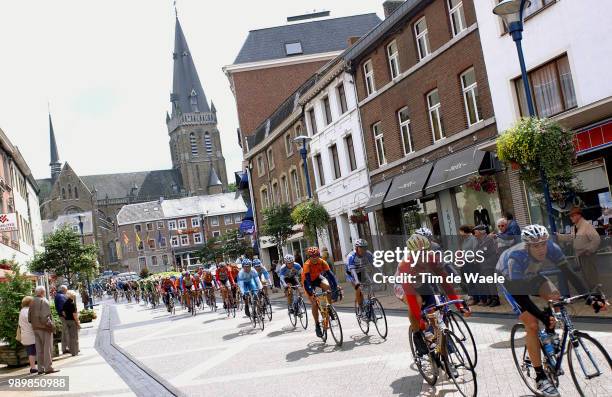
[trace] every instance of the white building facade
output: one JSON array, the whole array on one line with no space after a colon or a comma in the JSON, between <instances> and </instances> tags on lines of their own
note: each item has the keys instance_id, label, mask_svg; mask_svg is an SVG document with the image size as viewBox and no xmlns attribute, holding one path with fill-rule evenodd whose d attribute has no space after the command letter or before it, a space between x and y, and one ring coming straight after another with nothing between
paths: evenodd
<instances>
[{"instance_id":1,"label":"white building facade","mask_svg":"<svg viewBox=\"0 0 612 397\"><path fill-rule=\"evenodd\" d=\"M609 75L612 68L612 27L610 2L596 0L576 1L548 0L531 0L531 5L526 9L522 44L532 95L537 116L555 119L576 134L575 145L578 157L578 165L574 168L585 189L575 203L587 209L585 218L595 222L608 211L612 213L612 200L610 196L612 145L612 80ZM520 117L528 115L515 43L508 34L500 18L492 12L497 0L483 0L474 3L497 125L500 133L513 125ZM535 222L547 224L545 215L531 193L522 189L513 189L513 198L519 222ZM560 228L566 228L568 221L561 210L562 216L557 221ZM515 171L511 177L518 186L518 178ZM522 203L523 212L518 209L516 203Z\"/></svg>"},{"instance_id":2,"label":"white building facade","mask_svg":"<svg viewBox=\"0 0 612 397\"><path fill-rule=\"evenodd\" d=\"M319 202L327 209L331 220L326 234L319 236L319 245L327 247L335 263L343 261L351 250L356 239L363 238L371 241L374 222L369 222L361 213L370 196L369 178L366 164L361 125L355 87L352 76L343 70L341 61L321 76L320 83L314 86L302 99L308 133L311 138L309 150L309 166L313 167L315 178L311 183L315 190Z\"/></svg>"}]
</instances>

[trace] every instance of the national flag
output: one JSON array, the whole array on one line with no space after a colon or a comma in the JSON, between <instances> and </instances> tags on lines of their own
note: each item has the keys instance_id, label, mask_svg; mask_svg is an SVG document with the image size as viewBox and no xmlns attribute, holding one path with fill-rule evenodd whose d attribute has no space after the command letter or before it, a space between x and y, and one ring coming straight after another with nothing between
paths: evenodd
<instances>
[{"instance_id":1,"label":"national flag","mask_svg":"<svg viewBox=\"0 0 612 397\"><path fill-rule=\"evenodd\" d=\"M162 235L160 230L158 230L157 242L158 246L161 246L162 244Z\"/></svg>"},{"instance_id":2,"label":"national flag","mask_svg":"<svg viewBox=\"0 0 612 397\"><path fill-rule=\"evenodd\" d=\"M136 241L138 247L142 241L139 234L137 232L136 235Z\"/></svg>"},{"instance_id":3,"label":"national flag","mask_svg":"<svg viewBox=\"0 0 612 397\"><path fill-rule=\"evenodd\" d=\"M125 246L128 246L129 242L129 237L128 237L126 232L124 230L123 233L123 242Z\"/></svg>"}]
</instances>

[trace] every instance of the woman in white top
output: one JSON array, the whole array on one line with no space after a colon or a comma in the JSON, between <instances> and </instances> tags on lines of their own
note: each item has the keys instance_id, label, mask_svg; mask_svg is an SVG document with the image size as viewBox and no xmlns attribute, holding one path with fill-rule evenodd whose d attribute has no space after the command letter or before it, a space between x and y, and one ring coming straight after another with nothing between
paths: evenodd
<instances>
[{"instance_id":1,"label":"woman in white top","mask_svg":"<svg viewBox=\"0 0 612 397\"><path fill-rule=\"evenodd\" d=\"M21 342L27 350L30 367L30 373L38 373L36 365L36 353L34 332L32 326L28 320L29 305L34 299L30 296L26 296L22 299L21 310L19 316L19 324L21 332Z\"/></svg>"}]
</instances>

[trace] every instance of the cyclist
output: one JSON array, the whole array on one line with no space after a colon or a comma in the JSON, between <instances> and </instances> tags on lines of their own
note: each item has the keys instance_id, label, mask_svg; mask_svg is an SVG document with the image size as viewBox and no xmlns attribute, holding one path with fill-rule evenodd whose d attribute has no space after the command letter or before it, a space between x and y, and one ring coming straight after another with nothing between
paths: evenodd
<instances>
[{"instance_id":1,"label":"cyclist","mask_svg":"<svg viewBox=\"0 0 612 397\"><path fill-rule=\"evenodd\" d=\"M235 282L230 269L225 262L221 262L217 268L215 276L217 284L220 287L225 309L226 307L226 303L228 300L228 291L235 286Z\"/></svg>"},{"instance_id":2,"label":"cyclist","mask_svg":"<svg viewBox=\"0 0 612 397\"><path fill-rule=\"evenodd\" d=\"M170 299L173 299L173 294L176 292L174 282L173 280L174 276L169 277L171 278L163 278L161 284L161 288L163 292L163 301L167 308L167 311L170 312Z\"/></svg>"},{"instance_id":3,"label":"cyclist","mask_svg":"<svg viewBox=\"0 0 612 397\"><path fill-rule=\"evenodd\" d=\"M420 274L434 274L446 280L447 274L442 265L436 259L435 255L425 255L431 247L431 243L427 237L414 233L406 242L407 248L414 253L421 251L423 255L415 264L414 259L416 255L410 255L398 264L396 275L411 275L416 276L412 282L404 282L395 286L396 296L407 304L411 329L414 333L414 341L417 352L421 357L429 352L424 338L431 338L431 331L427 329L427 324L422 318L422 308L436 303L435 296L437 292L431 284L422 282ZM441 286L449 300L456 300L460 298L451 285L444 280ZM468 308L459 303L454 304L465 317L469 317L471 313Z\"/></svg>"},{"instance_id":4,"label":"cyclist","mask_svg":"<svg viewBox=\"0 0 612 397\"><path fill-rule=\"evenodd\" d=\"M252 263L250 259L242 259L242 268L238 275L237 283L243 296L245 304L245 314L248 318L250 315L250 309L247 303L247 297L248 293L257 293L262 287L261 280L260 282L259 274L251 267Z\"/></svg>"},{"instance_id":5,"label":"cyclist","mask_svg":"<svg viewBox=\"0 0 612 397\"><path fill-rule=\"evenodd\" d=\"M441 245L433 240L433 233L429 228L425 227L421 227L415 231L415 235L416 234L426 237L430 242L431 248L429 248L433 251L437 251L441 250Z\"/></svg>"},{"instance_id":6,"label":"cyclist","mask_svg":"<svg viewBox=\"0 0 612 397\"><path fill-rule=\"evenodd\" d=\"M293 290L289 286L299 286L299 279L302 273L302 268L299 264L295 262L295 257L290 254L286 254L283 259L284 264L279 271L280 286L284 288L290 313L293 313L293 308L292 304L293 300Z\"/></svg>"},{"instance_id":7,"label":"cyclist","mask_svg":"<svg viewBox=\"0 0 612 397\"><path fill-rule=\"evenodd\" d=\"M552 266L558 268L572 284L580 295L587 292L586 284L570 267L566 258L559 246L549 239L549 231L543 226L535 224L524 227L521 232L521 238L522 242L504 251L497 263L496 272L504 276L505 280L503 284L499 286L501 291L512 307L521 322L525 325L527 350L536 374L536 386L541 395L548 397L555 397L560 395L555 385L550 382L543 369L538 334L539 328L538 319L544 324L547 332L554 336L555 318L549 310L540 310L531 299L529 295L537 295L546 300L557 300L561 297L559 292L549 279L538 272L545 266ZM600 300L594 300L592 304L596 311L606 304Z\"/></svg>"},{"instance_id":8,"label":"cyclist","mask_svg":"<svg viewBox=\"0 0 612 397\"><path fill-rule=\"evenodd\" d=\"M189 271L184 271L179 280L179 287L182 294L183 302L187 307L189 312L191 312L191 306L190 308L191 299L190 292L193 287L193 280L191 275Z\"/></svg>"},{"instance_id":9,"label":"cyclist","mask_svg":"<svg viewBox=\"0 0 612 397\"><path fill-rule=\"evenodd\" d=\"M214 289L216 286L214 278L211 271L207 268L208 269L203 269L202 276L201 275L203 291L206 297L207 304L213 300L210 299L211 295L214 295Z\"/></svg>"},{"instance_id":10,"label":"cyclist","mask_svg":"<svg viewBox=\"0 0 612 397\"><path fill-rule=\"evenodd\" d=\"M196 300L195 304L197 305L201 305L202 299L202 291L201 287L202 287L201 273L199 272L195 272L192 277L193 283L193 288L195 292L195 296Z\"/></svg>"},{"instance_id":11,"label":"cyclist","mask_svg":"<svg viewBox=\"0 0 612 397\"><path fill-rule=\"evenodd\" d=\"M302 277L302 281L312 307L312 312L315 323L315 329L317 337L322 337L323 334L320 326L318 306L315 303L314 291L317 286L324 291L329 291L331 286L332 291L336 290L338 285L337 280L326 261L320 258L320 250L316 247L309 247L306 251L309 258L304 263Z\"/></svg>"},{"instance_id":12,"label":"cyclist","mask_svg":"<svg viewBox=\"0 0 612 397\"><path fill-rule=\"evenodd\" d=\"M355 290L355 299L359 312L359 317L364 313L363 304L363 295L360 287L361 283L371 284L372 280L367 272L367 267L373 265L373 255L368 249L367 251L368 243L365 239L357 239L354 244L354 250L348 254L345 269L347 276L347 281L351 282Z\"/></svg>"},{"instance_id":13,"label":"cyclist","mask_svg":"<svg viewBox=\"0 0 612 397\"><path fill-rule=\"evenodd\" d=\"M267 289L270 284L271 286L271 281L269 273L262 264L261 260L255 258L252 262L254 268L257 272L259 274L260 280L262 283L263 288L263 292L267 295Z\"/></svg>"}]
</instances>

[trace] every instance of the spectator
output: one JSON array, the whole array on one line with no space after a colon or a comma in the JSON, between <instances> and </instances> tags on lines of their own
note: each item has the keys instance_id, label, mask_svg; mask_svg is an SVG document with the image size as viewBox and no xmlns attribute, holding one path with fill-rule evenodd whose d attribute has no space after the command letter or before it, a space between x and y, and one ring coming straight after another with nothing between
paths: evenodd
<instances>
[{"instance_id":1,"label":"spectator","mask_svg":"<svg viewBox=\"0 0 612 397\"><path fill-rule=\"evenodd\" d=\"M72 290L67 292L67 299L64 305L63 309L64 317L66 321L69 334L70 347L70 351L72 356L76 356L79 352L79 347L78 334L80 326L76 301L76 293Z\"/></svg>"},{"instance_id":2,"label":"spectator","mask_svg":"<svg viewBox=\"0 0 612 397\"><path fill-rule=\"evenodd\" d=\"M84 306L84 308L88 308L89 306L89 295L88 290L85 285L81 284L79 287L79 292L81 296L82 302ZM130 288L130 283L128 280L124 285L124 286L126 290Z\"/></svg>"},{"instance_id":3,"label":"spectator","mask_svg":"<svg viewBox=\"0 0 612 397\"><path fill-rule=\"evenodd\" d=\"M28 319L34 331L38 374L48 374L60 371L52 368L52 357L53 335L54 328L49 303L45 297L46 289L42 286L37 286L35 292L35 297L29 306Z\"/></svg>"},{"instance_id":4,"label":"spectator","mask_svg":"<svg viewBox=\"0 0 612 397\"><path fill-rule=\"evenodd\" d=\"M280 288L280 279L278 273L280 269L279 262L278 260L273 260L272 262L271 271L273 278L274 287L276 288Z\"/></svg>"},{"instance_id":5,"label":"spectator","mask_svg":"<svg viewBox=\"0 0 612 397\"><path fill-rule=\"evenodd\" d=\"M18 321L21 337L20 343L25 347L27 353L30 366L30 374L38 373L38 369L36 367L36 351L34 331L31 324L28 321L29 306L33 300L33 297L29 296L25 296L22 300L21 304L21 308L19 316L19 323Z\"/></svg>"},{"instance_id":6,"label":"spectator","mask_svg":"<svg viewBox=\"0 0 612 397\"><path fill-rule=\"evenodd\" d=\"M509 221L505 218L500 218L497 222L498 233L492 233L491 236L497 240L497 251L498 257L504 251L510 247L520 242L520 229L518 230L518 234L513 234L509 229Z\"/></svg>"},{"instance_id":7,"label":"spectator","mask_svg":"<svg viewBox=\"0 0 612 397\"><path fill-rule=\"evenodd\" d=\"M54 299L55 307L58 314L60 318L62 324L61 337L61 341L62 353L65 354L69 352L69 342L68 329L66 324L66 320L63 316L63 307L67 298L66 296L67 286L62 284L58 289Z\"/></svg>"},{"instance_id":8,"label":"spectator","mask_svg":"<svg viewBox=\"0 0 612 397\"><path fill-rule=\"evenodd\" d=\"M303 260L299 250L295 250L294 254L295 262L303 266Z\"/></svg>"},{"instance_id":9,"label":"spectator","mask_svg":"<svg viewBox=\"0 0 612 397\"><path fill-rule=\"evenodd\" d=\"M570 210L569 216L571 221L574 226L570 234L558 234L559 241L568 242L572 242L575 256L579 264L584 278L588 286L592 289L598 284L599 276L596 265L596 253L599 248L601 238L590 222L586 221L583 217L582 211L579 207L575 207Z\"/></svg>"},{"instance_id":10,"label":"spectator","mask_svg":"<svg viewBox=\"0 0 612 397\"><path fill-rule=\"evenodd\" d=\"M509 235L516 236L520 236L521 234L521 229L519 225L515 219L514 218L513 214L509 212L505 212L504 216L508 223L507 230Z\"/></svg>"},{"instance_id":11,"label":"spectator","mask_svg":"<svg viewBox=\"0 0 612 397\"><path fill-rule=\"evenodd\" d=\"M334 264L333 259L330 255L327 247L322 247L321 252L321 258L326 261L332 270L333 272L333 266Z\"/></svg>"},{"instance_id":12,"label":"spectator","mask_svg":"<svg viewBox=\"0 0 612 397\"><path fill-rule=\"evenodd\" d=\"M497 253L497 247L495 241L491 236L487 234L487 226L483 225L479 225L474 228L475 237L478 241L477 249L485 259L477 265L480 274L486 277L494 274L498 258ZM496 292L496 286L493 284L480 284L479 289L481 292L480 300L478 304L481 306L495 307L500 305L499 297Z\"/></svg>"},{"instance_id":13,"label":"spectator","mask_svg":"<svg viewBox=\"0 0 612 397\"><path fill-rule=\"evenodd\" d=\"M461 241L460 249L463 251L464 257L466 252L474 252L477 250L478 242L473 233L473 226L469 225L462 225L459 229L459 233ZM468 304L472 305L478 303L481 297L477 295L477 290L474 285L465 283L465 275L475 273L477 270L474 265L473 261L466 261L465 265L462 268L462 273L464 277L465 289L469 296L469 300Z\"/></svg>"}]
</instances>

